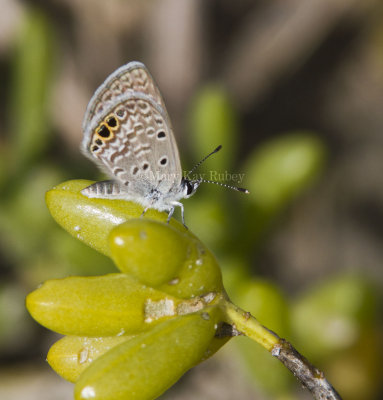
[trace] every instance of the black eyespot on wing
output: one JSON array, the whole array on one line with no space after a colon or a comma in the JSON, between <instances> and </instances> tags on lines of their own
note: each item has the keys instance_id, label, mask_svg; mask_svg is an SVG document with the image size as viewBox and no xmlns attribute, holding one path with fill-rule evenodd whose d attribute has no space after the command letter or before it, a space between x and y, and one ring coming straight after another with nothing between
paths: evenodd
<instances>
[{"instance_id":1,"label":"black eyespot on wing","mask_svg":"<svg viewBox=\"0 0 383 400\"><path fill-rule=\"evenodd\" d=\"M166 166L168 159L167 161L167 157L162 157L160 160L160 164L164 166L165 164Z\"/></svg>"},{"instance_id":2,"label":"black eyespot on wing","mask_svg":"<svg viewBox=\"0 0 383 400\"><path fill-rule=\"evenodd\" d=\"M144 163L142 168L144 169L142 170L147 170L149 168L149 164L148 163Z\"/></svg>"},{"instance_id":3,"label":"black eyespot on wing","mask_svg":"<svg viewBox=\"0 0 383 400\"><path fill-rule=\"evenodd\" d=\"M108 138L110 135L111 134L109 129L104 124L100 126L100 127L97 131L98 135L105 138Z\"/></svg>"},{"instance_id":4,"label":"black eyespot on wing","mask_svg":"<svg viewBox=\"0 0 383 400\"><path fill-rule=\"evenodd\" d=\"M96 139L95 142L97 145L101 146L103 143L101 139Z\"/></svg>"},{"instance_id":5,"label":"black eyespot on wing","mask_svg":"<svg viewBox=\"0 0 383 400\"><path fill-rule=\"evenodd\" d=\"M95 145L91 147L91 151L94 152L95 152L100 148L96 145Z\"/></svg>"},{"instance_id":6,"label":"black eyespot on wing","mask_svg":"<svg viewBox=\"0 0 383 400\"><path fill-rule=\"evenodd\" d=\"M162 139L166 137L166 135L164 131L159 131L157 134L157 138L160 139Z\"/></svg>"},{"instance_id":7,"label":"black eyespot on wing","mask_svg":"<svg viewBox=\"0 0 383 400\"><path fill-rule=\"evenodd\" d=\"M117 126L117 121L115 117L113 116L109 116L111 117L108 117L106 121L107 125L111 128L113 128Z\"/></svg>"},{"instance_id":8,"label":"black eyespot on wing","mask_svg":"<svg viewBox=\"0 0 383 400\"><path fill-rule=\"evenodd\" d=\"M132 174L135 175L138 173L139 169L138 167L134 167L132 170Z\"/></svg>"}]
</instances>

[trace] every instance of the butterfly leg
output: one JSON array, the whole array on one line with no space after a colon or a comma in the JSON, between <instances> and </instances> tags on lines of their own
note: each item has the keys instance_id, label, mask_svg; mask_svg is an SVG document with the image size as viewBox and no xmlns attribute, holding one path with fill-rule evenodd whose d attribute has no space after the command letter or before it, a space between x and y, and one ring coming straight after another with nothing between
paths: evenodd
<instances>
[{"instance_id":1,"label":"butterfly leg","mask_svg":"<svg viewBox=\"0 0 383 400\"><path fill-rule=\"evenodd\" d=\"M169 212L167 220L167 224L169 224L171 218L174 212L175 208L173 205Z\"/></svg>"},{"instance_id":2,"label":"butterfly leg","mask_svg":"<svg viewBox=\"0 0 383 400\"><path fill-rule=\"evenodd\" d=\"M141 219L145 214L149 208L150 207L146 207L146 209L145 207L141 215L140 216Z\"/></svg>"},{"instance_id":3,"label":"butterfly leg","mask_svg":"<svg viewBox=\"0 0 383 400\"><path fill-rule=\"evenodd\" d=\"M169 213L168 219L168 223L174 211L175 207L175 206L179 206L181 210L181 215L182 223L186 229L188 229L186 225L185 226L184 213L184 207L182 203L178 202L173 202L172 204L172 208Z\"/></svg>"}]
</instances>

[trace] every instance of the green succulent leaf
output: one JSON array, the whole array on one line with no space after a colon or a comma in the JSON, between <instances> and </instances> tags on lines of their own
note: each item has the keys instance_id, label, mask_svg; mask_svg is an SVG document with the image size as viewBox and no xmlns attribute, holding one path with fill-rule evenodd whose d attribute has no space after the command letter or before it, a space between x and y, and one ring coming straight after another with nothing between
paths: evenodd
<instances>
[{"instance_id":1,"label":"green succulent leaf","mask_svg":"<svg viewBox=\"0 0 383 400\"><path fill-rule=\"evenodd\" d=\"M164 319L175 315L177 306L181 300L159 291L141 284L134 279L125 274L111 274L99 277L72 277L47 281L38 289L28 295L26 304L29 312L40 324L54 331L67 335L90 336L107 336L138 333L148 329Z\"/></svg>"},{"instance_id":2,"label":"green succulent leaf","mask_svg":"<svg viewBox=\"0 0 383 400\"><path fill-rule=\"evenodd\" d=\"M46 200L49 210L56 222L69 232L73 236L102 253L106 255L110 256L110 252L108 236L114 227L130 219L140 217L143 211L142 207L135 203L123 200L91 199L81 194L81 190L95 182L84 180L73 180L62 183L46 193ZM161 213L155 210L151 209L145 214L145 218L152 218L162 221L166 221L167 217L166 213ZM182 231L184 227L172 218L170 225L175 226Z\"/></svg>"},{"instance_id":3,"label":"green succulent leaf","mask_svg":"<svg viewBox=\"0 0 383 400\"><path fill-rule=\"evenodd\" d=\"M83 400L91 398L102 400L147 400L156 398L178 380L185 372L203 359L207 349L215 334L215 325L217 321L213 308L211 311L183 316L162 323L151 330L119 345L106 353L89 366L80 377L75 387L75 400Z\"/></svg>"},{"instance_id":4,"label":"green succulent leaf","mask_svg":"<svg viewBox=\"0 0 383 400\"><path fill-rule=\"evenodd\" d=\"M71 382L76 382L83 371L96 359L118 345L129 340L135 336L131 336L121 335L123 336L101 337L94 338L90 337L70 336L66 336L55 343L50 349L47 356L47 360L51 367L61 376L65 379Z\"/></svg>"},{"instance_id":5,"label":"green succulent leaf","mask_svg":"<svg viewBox=\"0 0 383 400\"><path fill-rule=\"evenodd\" d=\"M157 286L163 283L169 282L178 276L180 268L188 256L188 251L191 251L191 243L190 236L185 233L161 223L153 221L148 222L143 219L135 219L118 226L112 230L110 238L110 245L113 260L121 271L136 277L143 283L153 286Z\"/></svg>"},{"instance_id":6,"label":"green succulent leaf","mask_svg":"<svg viewBox=\"0 0 383 400\"><path fill-rule=\"evenodd\" d=\"M120 225L113 230L110 237L112 257L120 270L137 278L140 282L149 285L174 296L182 298L189 298L203 295L209 292L222 292L223 288L221 272L215 259L208 249L188 231L181 231L176 228L155 221L151 221L144 218L132 220Z\"/></svg>"}]
</instances>

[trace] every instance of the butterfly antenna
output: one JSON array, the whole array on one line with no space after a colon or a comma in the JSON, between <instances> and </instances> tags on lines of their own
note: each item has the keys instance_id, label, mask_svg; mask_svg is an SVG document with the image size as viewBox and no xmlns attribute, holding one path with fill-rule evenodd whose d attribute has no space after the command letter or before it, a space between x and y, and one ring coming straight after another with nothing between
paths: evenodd
<instances>
[{"instance_id":1,"label":"butterfly antenna","mask_svg":"<svg viewBox=\"0 0 383 400\"><path fill-rule=\"evenodd\" d=\"M186 178L188 178L190 174L194 171L205 161L212 155L216 153L220 150L221 150L222 146L223 145L219 145L217 148L206 156L199 162L186 174Z\"/></svg>"},{"instance_id":2,"label":"butterfly antenna","mask_svg":"<svg viewBox=\"0 0 383 400\"><path fill-rule=\"evenodd\" d=\"M220 186L232 189L237 191L242 192L246 194L248 194L250 193L247 189L234 186L233 186L226 184L215 181L206 180L202 179L200 182L215 184Z\"/></svg>"}]
</instances>

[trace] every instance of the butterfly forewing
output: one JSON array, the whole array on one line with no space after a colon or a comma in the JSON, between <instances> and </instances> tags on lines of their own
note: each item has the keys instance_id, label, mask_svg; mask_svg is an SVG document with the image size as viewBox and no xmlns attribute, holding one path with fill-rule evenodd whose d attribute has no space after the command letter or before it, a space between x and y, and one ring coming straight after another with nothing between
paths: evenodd
<instances>
[{"instance_id":1,"label":"butterfly forewing","mask_svg":"<svg viewBox=\"0 0 383 400\"><path fill-rule=\"evenodd\" d=\"M114 179L121 183L123 188L134 197L139 196L146 196L150 190L155 189L166 192L181 182L182 174L177 147L167 113L162 98L156 85L143 64L135 62L123 66L111 75L100 87L90 101L84 120L84 131L83 150L86 155L96 162Z\"/></svg>"},{"instance_id":2,"label":"butterfly forewing","mask_svg":"<svg viewBox=\"0 0 383 400\"><path fill-rule=\"evenodd\" d=\"M145 94L153 99L153 101L166 110L162 97L158 88L144 64L137 62L131 62L121 67L111 74L95 92L88 105L83 122L83 127L84 133L89 127L90 123L96 114L103 114L105 110L116 104L116 99L122 95L126 95L130 93L138 93Z\"/></svg>"}]
</instances>

